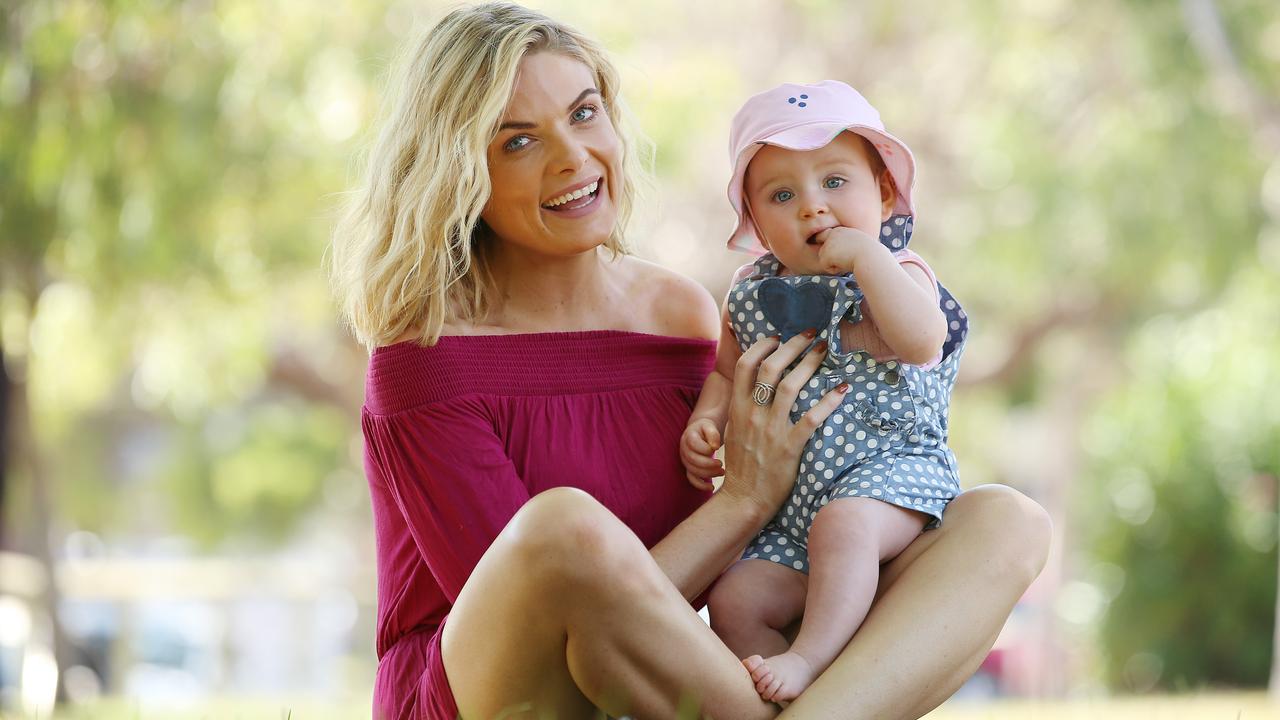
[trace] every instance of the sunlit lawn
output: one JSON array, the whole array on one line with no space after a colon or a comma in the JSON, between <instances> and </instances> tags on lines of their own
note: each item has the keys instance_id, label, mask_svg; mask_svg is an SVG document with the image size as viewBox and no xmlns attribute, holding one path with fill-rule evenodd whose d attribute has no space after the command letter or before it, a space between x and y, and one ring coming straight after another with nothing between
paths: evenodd
<instances>
[{"instance_id":1,"label":"sunlit lawn","mask_svg":"<svg viewBox=\"0 0 1280 720\"><path fill-rule=\"evenodd\" d=\"M927 716L927 720L1212 720L1268 720L1280 717L1280 704L1271 702L1263 693L1224 693L1214 694L1064 701L1003 700L986 702L969 700L953 701ZM261 699L219 700L190 707L145 708L125 699L106 700L61 711L56 716L57 720L289 720L333 720L370 717L368 699L332 702L294 699Z\"/></svg>"},{"instance_id":2,"label":"sunlit lawn","mask_svg":"<svg viewBox=\"0 0 1280 720\"><path fill-rule=\"evenodd\" d=\"M143 706L129 699L113 698L61 710L54 716L55 720L350 720L356 718L369 718L371 713L369 699L365 698L338 701L294 698L275 699L257 698L224 698L183 706Z\"/></svg>"},{"instance_id":3,"label":"sunlit lawn","mask_svg":"<svg viewBox=\"0 0 1280 720\"><path fill-rule=\"evenodd\" d=\"M1280 717L1280 706L1262 693L1225 693L1221 694L1186 695L1061 701L1012 700L989 702L957 701L946 704L927 716L927 720L1205 720L1272 720Z\"/></svg>"}]
</instances>

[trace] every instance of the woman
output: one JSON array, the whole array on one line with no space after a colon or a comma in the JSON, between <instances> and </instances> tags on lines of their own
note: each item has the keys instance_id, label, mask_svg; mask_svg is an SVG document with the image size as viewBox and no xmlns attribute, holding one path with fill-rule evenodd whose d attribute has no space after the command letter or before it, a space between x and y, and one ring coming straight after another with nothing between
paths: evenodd
<instances>
[{"instance_id":1,"label":"woman","mask_svg":"<svg viewBox=\"0 0 1280 720\"><path fill-rule=\"evenodd\" d=\"M835 390L794 426L786 413L822 354L803 351L808 339L761 341L742 355L726 437L724 486L709 497L686 484L676 445L713 357L720 313L707 293L691 281L625 254L623 232L634 194L636 148L625 131L615 71L596 44L553 20L518 6L494 4L454 11L429 32L400 68L388 117L371 153L367 179L334 237L332 270L342 309L357 336L372 350L362 422L378 546L378 671L374 702L379 717L488 718L507 713L570 718L607 714L663 719L691 709L719 718L774 718L780 708L761 701L741 663L697 616L693 605L788 496L805 440L840 401ZM954 500L941 530L923 535L884 570L878 598L861 630L831 667L784 713L786 717L919 717L951 694L979 666L1010 610L1045 561L1050 526L1042 509L1011 489L985 486ZM756 381L778 386L772 405L752 402Z\"/></svg>"}]
</instances>

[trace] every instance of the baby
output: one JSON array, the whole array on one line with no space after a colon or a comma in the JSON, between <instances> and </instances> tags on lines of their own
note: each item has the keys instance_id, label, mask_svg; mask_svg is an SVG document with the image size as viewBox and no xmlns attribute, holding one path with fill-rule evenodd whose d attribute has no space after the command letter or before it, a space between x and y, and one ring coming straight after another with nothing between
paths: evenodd
<instances>
[{"instance_id":1,"label":"baby","mask_svg":"<svg viewBox=\"0 0 1280 720\"><path fill-rule=\"evenodd\" d=\"M912 229L914 158L905 144L884 130L877 111L854 89L836 80L809 85L786 84L750 98L734 117L730 143L733 171L728 194L739 220L728 246L763 256L738 272L724 304L724 325L715 369L708 378L680 444L690 482L706 490L723 469L716 457L727 418L735 364L742 351L764 337L787 339L805 332L827 346L823 363L789 410L794 422L830 389L848 382L844 403L815 433L802 453L797 481L790 498L715 585L708 601L713 629L742 660L763 700L791 701L831 664L864 620L876 592L881 564L897 556L923 530L938 526L947 503L959 493L955 458L946 444L949 399L967 333L967 319L952 296L938 284L930 267L907 247ZM752 399L762 407L771 404L775 387L758 382ZM791 644L786 632L803 619Z\"/></svg>"}]
</instances>

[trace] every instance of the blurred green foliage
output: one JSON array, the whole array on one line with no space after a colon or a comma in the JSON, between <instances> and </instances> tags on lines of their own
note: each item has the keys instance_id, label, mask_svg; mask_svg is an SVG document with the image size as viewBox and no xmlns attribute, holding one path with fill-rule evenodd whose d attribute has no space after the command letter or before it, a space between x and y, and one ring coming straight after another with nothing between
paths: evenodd
<instances>
[{"instance_id":1,"label":"blurred green foliage","mask_svg":"<svg viewBox=\"0 0 1280 720\"><path fill-rule=\"evenodd\" d=\"M917 249L974 316L973 337L951 427L966 482L1009 481L1051 506L1063 531L1069 575L1089 583L1103 601L1092 617L1101 677L1119 689L1261 684L1267 675L1276 602L1280 331L1280 11L1273 0L1089 3L1058 0L860 3L838 1L589 3L549 0L531 4L588 31L615 53L639 124L655 141L663 207L650 209L636 234L646 253L722 292L738 259L720 248L733 221L724 200L726 127L741 99L776 82L836 77L853 83L878 106L890 130L911 144L919 163ZM29 397L35 442L21 452L40 460L56 499L55 533L84 528L124 542L177 534L208 548L284 543L316 512L364 513L361 538L368 539L367 508L338 501L358 481L357 422L363 356L335 324L320 264L338 195L352 182L355 155L379 101L381 72L410 31L439 17L445 3L155 0L32 0L0 8L0 332L6 363ZM19 463L4 511L17 542L37 542L43 530L29 512L32 464ZM1010 436L1025 427L1048 427L1046 444L1028 450ZM1216 36L1195 9L1216 9L1224 33Z\"/></svg>"}]
</instances>

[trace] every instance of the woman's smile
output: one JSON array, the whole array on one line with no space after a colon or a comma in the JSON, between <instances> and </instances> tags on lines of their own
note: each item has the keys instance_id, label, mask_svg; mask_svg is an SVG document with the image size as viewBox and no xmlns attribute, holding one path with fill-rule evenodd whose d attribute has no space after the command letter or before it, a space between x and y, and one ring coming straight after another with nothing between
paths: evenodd
<instances>
[{"instance_id":1,"label":"woman's smile","mask_svg":"<svg viewBox=\"0 0 1280 720\"><path fill-rule=\"evenodd\" d=\"M599 197L604 184L604 178L597 177L584 183L578 183L541 205L544 212L552 213L553 217L567 218L571 219L581 217L594 211L597 206L596 202Z\"/></svg>"}]
</instances>

